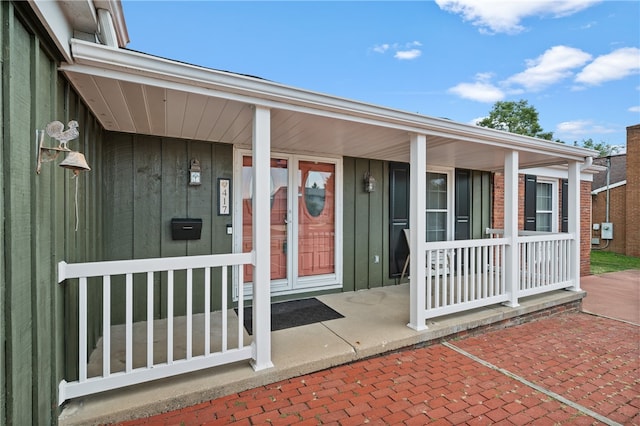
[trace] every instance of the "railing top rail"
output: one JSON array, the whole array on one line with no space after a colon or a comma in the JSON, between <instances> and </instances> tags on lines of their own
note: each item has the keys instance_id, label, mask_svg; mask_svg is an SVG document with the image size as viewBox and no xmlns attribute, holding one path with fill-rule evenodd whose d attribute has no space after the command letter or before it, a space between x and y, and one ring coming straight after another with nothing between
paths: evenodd
<instances>
[{"instance_id":1,"label":"railing top rail","mask_svg":"<svg viewBox=\"0 0 640 426\"><path fill-rule=\"evenodd\" d=\"M505 238L487 238L485 239L461 240L430 242L425 243L425 250L451 249L471 247L495 246L508 244L509 240Z\"/></svg>"},{"instance_id":2,"label":"railing top rail","mask_svg":"<svg viewBox=\"0 0 640 426\"><path fill-rule=\"evenodd\" d=\"M540 234L533 235L529 235L521 236L517 237L517 242L521 243L532 242L556 241L567 240L573 240L576 236L572 233L552 233L548 234L538 235Z\"/></svg>"},{"instance_id":3,"label":"railing top rail","mask_svg":"<svg viewBox=\"0 0 640 426\"><path fill-rule=\"evenodd\" d=\"M249 264L253 262L253 253L235 253L193 256L140 259L94 262L68 264L62 261L58 265L58 283L71 278L107 276L135 273L156 272L191 269L209 267Z\"/></svg>"}]
</instances>

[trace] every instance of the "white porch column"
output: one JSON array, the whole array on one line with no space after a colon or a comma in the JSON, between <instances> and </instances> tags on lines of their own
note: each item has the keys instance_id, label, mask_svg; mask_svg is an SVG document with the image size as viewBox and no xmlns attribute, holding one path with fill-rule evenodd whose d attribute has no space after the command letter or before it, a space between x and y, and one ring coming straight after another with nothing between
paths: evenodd
<instances>
[{"instance_id":1,"label":"white porch column","mask_svg":"<svg viewBox=\"0 0 640 426\"><path fill-rule=\"evenodd\" d=\"M253 327L253 353L252 368L257 371L272 367L271 354L271 317L270 294L270 154L270 110L256 105L254 113L252 149L253 160L252 165L253 199L252 203L253 215L253 263L254 267L253 280L253 307L252 311Z\"/></svg>"},{"instance_id":2,"label":"white porch column","mask_svg":"<svg viewBox=\"0 0 640 426\"><path fill-rule=\"evenodd\" d=\"M409 224L410 232L410 255L410 321L407 326L417 331L426 330L426 279L425 275L426 265L425 251L426 233L426 135L410 134L410 220Z\"/></svg>"},{"instance_id":3,"label":"white porch column","mask_svg":"<svg viewBox=\"0 0 640 426\"><path fill-rule=\"evenodd\" d=\"M506 247L505 260L505 274L506 290L509 300L504 304L511 307L519 306L518 301L519 279L518 231L518 187L519 155L517 151L510 151L505 155L504 176L504 238L509 240Z\"/></svg>"},{"instance_id":4,"label":"white porch column","mask_svg":"<svg viewBox=\"0 0 640 426\"><path fill-rule=\"evenodd\" d=\"M575 291L580 291L580 259L581 255L580 251L581 247L580 240L581 223L580 200L580 163L574 161L569 163L568 168L568 232L574 236L571 242L569 265L570 276L574 283L570 290Z\"/></svg>"}]
</instances>

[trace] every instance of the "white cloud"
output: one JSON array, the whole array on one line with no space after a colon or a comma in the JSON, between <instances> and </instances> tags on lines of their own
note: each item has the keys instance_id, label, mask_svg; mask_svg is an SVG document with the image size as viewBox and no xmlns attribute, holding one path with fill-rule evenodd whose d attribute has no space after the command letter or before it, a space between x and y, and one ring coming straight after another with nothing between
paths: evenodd
<instances>
[{"instance_id":1,"label":"white cloud","mask_svg":"<svg viewBox=\"0 0 640 426\"><path fill-rule=\"evenodd\" d=\"M563 122L557 124L555 134L562 139L573 139L588 138L598 134L607 134L614 133L618 130L600 124L596 124L589 120L576 120Z\"/></svg>"},{"instance_id":2,"label":"white cloud","mask_svg":"<svg viewBox=\"0 0 640 426\"><path fill-rule=\"evenodd\" d=\"M401 60L410 60L415 59L420 56L421 56L421 51L418 49L410 49L412 50L400 51L400 50L395 53L394 58Z\"/></svg>"},{"instance_id":3,"label":"white cloud","mask_svg":"<svg viewBox=\"0 0 640 426\"><path fill-rule=\"evenodd\" d=\"M537 58L526 61L527 67L526 71L513 75L504 82L508 85L514 84L522 86L529 91L538 91L573 75L572 70L582 66L590 60L592 56L582 50L566 46L559 45L550 48Z\"/></svg>"},{"instance_id":4,"label":"white cloud","mask_svg":"<svg viewBox=\"0 0 640 426\"><path fill-rule=\"evenodd\" d=\"M487 73L480 73L475 76L475 82L471 83L461 83L447 90L451 93L458 95L459 97L476 101L491 103L504 99L505 94L502 90L491 83L490 80L493 74Z\"/></svg>"},{"instance_id":5,"label":"white cloud","mask_svg":"<svg viewBox=\"0 0 640 426\"><path fill-rule=\"evenodd\" d=\"M629 110L627 111L632 112L640 112L640 106L633 106L627 109Z\"/></svg>"},{"instance_id":6,"label":"white cloud","mask_svg":"<svg viewBox=\"0 0 640 426\"><path fill-rule=\"evenodd\" d=\"M395 51L393 57L399 60L412 60L417 58L422 55L422 51L417 48L423 45L420 41L412 41L403 44L397 43L389 44L391 43L384 43L379 45L375 45L372 50L377 53L384 54L388 51Z\"/></svg>"},{"instance_id":7,"label":"white cloud","mask_svg":"<svg viewBox=\"0 0 640 426\"><path fill-rule=\"evenodd\" d=\"M474 0L435 0L439 7L443 10L461 15L465 21L469 21L482 32L515 34L525 29L521 24L522 19L532 16L547 16L558 17L567 16L588 8L602 0L538 0L516 1Z\"/></svg>"},{"instance_id":8,"label":"white cloud","mask_svg":"<svg viewBox=\"0 0 640 426\"><path fill-rule=\"evenodd\" d=\"M620 48L609 54L600 56L585 67L576 77L575 82L589 85L597 85L607 81L618 80L640 72L640 49L636 48Z\"/></svg>"},{"instance_id":9,"label":"white cloud","mask_svg":"<svg viewBox=\"0 0 640 426\"><path fill-rule=\"evenodd\" d=\"M385 53L390 47L390 45L388 44L383 44L381 45L377 45L372 48L373 51L379 53Z\"/></svg>"}]
</instances>

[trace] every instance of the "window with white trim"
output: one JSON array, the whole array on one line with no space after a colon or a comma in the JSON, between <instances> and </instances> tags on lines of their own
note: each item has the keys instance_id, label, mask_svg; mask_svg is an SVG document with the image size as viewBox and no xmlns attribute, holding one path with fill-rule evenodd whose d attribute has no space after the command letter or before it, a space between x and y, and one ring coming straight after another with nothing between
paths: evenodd
<instances>
[{"instance_id":1,"label":"window with white trim","mask_svg":"<svg viewBox=\"0 0 640 426\"><path fill-rule=\"evenodd\" d=\"M547 232L553 232L554 205L553 200L553 184L549 182L537 182L536 189L536 231Z\"/></svg>"},{"instance_id":2,"label":"window with white trim","mask_svg":"<svg viewBox=\"0 0 640 426\"><path fill-rule=\"evenodd\" d=\"M427 172L426 181L426 241L446 241L449 237L451 202L449 187L450 182L449 173L443 172Z\"/></svg>"}]
</instances>

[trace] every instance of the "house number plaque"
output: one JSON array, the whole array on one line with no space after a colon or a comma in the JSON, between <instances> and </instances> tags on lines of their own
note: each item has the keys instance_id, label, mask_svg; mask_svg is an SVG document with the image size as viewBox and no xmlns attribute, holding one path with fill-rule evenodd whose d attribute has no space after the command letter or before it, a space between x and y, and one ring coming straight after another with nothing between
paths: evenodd
<instances>
[{"instance_id":1,"label":"house number plaque","mask_svg":"<svg viewBox=\"0 0 640 426\"><path fill-rule=\"evenodd\" d=\"M230 205L231 193L230 195L231 186L230 179L226 178L218 178L218 216L225 216L230 215Z\"/></svg>"}]
</instances>

